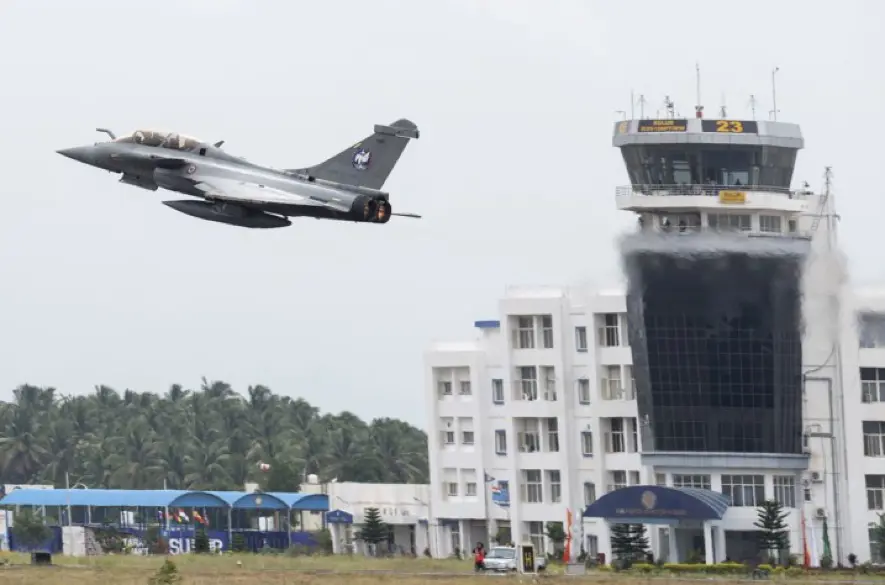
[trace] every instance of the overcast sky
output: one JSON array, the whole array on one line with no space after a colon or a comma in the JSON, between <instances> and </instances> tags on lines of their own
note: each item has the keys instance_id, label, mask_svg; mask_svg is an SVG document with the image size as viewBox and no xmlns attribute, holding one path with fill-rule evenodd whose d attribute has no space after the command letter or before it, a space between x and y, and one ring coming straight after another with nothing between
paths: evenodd
<instances>
[{"instance_id":1,"label":"overcast sky","mask_svg":"<svg viewBox=\"0 0 885 585\"><path fill-rule=\"evenodd\" d=\"M365 417L398 416L424 427L423 349L433 340L471 338L473 320L496 317L496 303L508 284L618 283L620 273L613 240L633 219L614 208L615 187L628 181L610 132L618 110L630 111L630 89L648 99L647 115L661 108L667 94L684 116L693 115L696 59L701 63L704 104L710 118L724 98L730 117L750 118L749 94L757 95L757 119L767 119L771 104L771 69L779 65L777 96L780 120L800 123L806 140L794 180L820 185L825 164L834 168L842 238L854 280L885 281L880 240L885 207L881 149L885 4L878 0L829 2L767 1L415 0L152 0L149 4L116 0L0 0L0 158L4 179L0 195L0 400L21 383L54 386L64 393L88 393L97 384L163 393L173 382L196 388L202 376L229 381L238 391L258 382L336 413L345 408ZM314 165L371 133L372 124L410 117L421 129L387 182L394 210L423 213L425 220L396 219L382 226L301 219L281 230L248 230L190 218L159 204L177 195L119 185L114 176L61 157L54 150L100 140L93 128L106 125L120 133L154 125L213 141L224 139L227 151L280 168Z\"/></svg>"}]
</instances>

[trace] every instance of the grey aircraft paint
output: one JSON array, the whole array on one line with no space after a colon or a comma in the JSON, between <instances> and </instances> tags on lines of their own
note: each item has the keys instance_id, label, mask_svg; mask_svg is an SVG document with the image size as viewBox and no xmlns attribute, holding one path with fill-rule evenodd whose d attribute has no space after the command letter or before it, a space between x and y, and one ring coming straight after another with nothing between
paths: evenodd
<instances>
[{"instance_id":1,"label":"grey aircraft paint","mask_svg":"<svg viewBox=\"0 0 885 585\"><path fill-rule=\"evenodd\" d=\"M164 189L200 198L204 201L179 200L162 202L168 207L200 219L250 228L271 228L292 225L288 218L299 216L369 223L387 223L392 215L419 218L416 214L393 213L388 194L381 189L410 140L420 138L417 126L406 118L387 125L376 125L373 134L324 162L312 167L280 170L255 164L221 150L222 141L211 144L178 133L143 130L118 138L108 129L96 129L109 135L110 141L63 149L56 152L76 161L122 175L121 182L154 191Z\"/></svg>"}]
</instances>

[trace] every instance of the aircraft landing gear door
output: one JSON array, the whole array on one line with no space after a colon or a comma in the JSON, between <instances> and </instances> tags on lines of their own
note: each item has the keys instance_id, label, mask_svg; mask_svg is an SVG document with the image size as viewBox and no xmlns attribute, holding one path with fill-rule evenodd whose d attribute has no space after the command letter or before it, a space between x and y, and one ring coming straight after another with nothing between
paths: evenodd
<instances>
[{"instance_id":1,"label":"aircraft landing gear door","mask_svg":"<svg viewBox=\"0 0 885 585\"><path fill-rule=\"evenodd\" d=\"M532 544L525 544L520 546L520 556L521 560L520 567L520 572L525 573L532 574L536 573L535 552Z\"/></svg>"}]
</instances>

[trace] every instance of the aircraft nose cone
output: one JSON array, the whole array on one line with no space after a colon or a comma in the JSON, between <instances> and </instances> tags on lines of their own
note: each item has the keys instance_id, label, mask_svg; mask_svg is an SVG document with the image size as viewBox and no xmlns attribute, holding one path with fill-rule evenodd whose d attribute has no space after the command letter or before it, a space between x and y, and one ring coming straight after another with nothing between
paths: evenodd
<instances>
[{"instance_id":1,"label":"aircraft nose cone","mask_svg":"<svg viewBox=\"0 0 885 585\"><path fill-rule=\"evenodd\" d=\"M57 150L56 152L66 157L79 162L88 164L92 164L93 160L93 156L92 147L88 146L80 146Z\"/></svg>"}]
</instances>

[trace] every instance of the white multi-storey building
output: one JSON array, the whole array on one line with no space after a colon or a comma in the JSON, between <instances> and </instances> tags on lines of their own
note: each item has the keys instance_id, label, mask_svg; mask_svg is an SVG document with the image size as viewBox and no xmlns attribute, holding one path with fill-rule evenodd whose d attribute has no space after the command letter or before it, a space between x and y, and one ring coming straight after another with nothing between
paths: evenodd
<instances>
[{"instance_id":1,"label":"white multi-storey building","mask_svg":"<svg viewBox=\"0 0 885 585\"><path fill-rule=\"evenodd\" d=\"M836 220L829 182L821 194L790 189L796 154L804 145L798 125L781 123L698 119L632 120L616 124L613 143L622 150L632 185L616 189L618 208L639 214L637 231L621 242L627 284L616 290L594 290L587 287L511 288L500 301L498 319L476 322L480 335L474 341L433 344L425 357L433 527L436 550L443 555L493 536L550 550L547 526L574 514L572 550L611 555L608 522L632 518L647 525L654 557L683 560L696 554L707 563L758 557L753 523L762 500L775 498L789 510L792 553L801 555L806 540L814 563L825 555L825 525L833 561L881 559L868 527L885 509L885 291L852 290L836 242ZM650 520L670 493L703 496L704 520ZM592 503L590 512L608 509L608 519L581 516ZM625 513L624 494L642 494Z\"/></svg>"}]
</instances>

